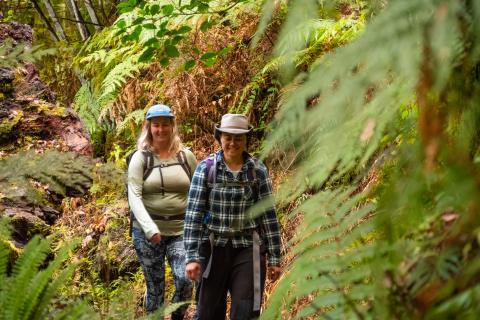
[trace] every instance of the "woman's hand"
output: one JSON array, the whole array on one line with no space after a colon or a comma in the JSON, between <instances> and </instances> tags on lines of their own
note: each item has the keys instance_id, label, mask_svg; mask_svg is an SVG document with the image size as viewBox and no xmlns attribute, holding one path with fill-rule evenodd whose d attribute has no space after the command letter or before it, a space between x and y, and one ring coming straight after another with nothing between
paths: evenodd
<instances>
[{"instance_id":1,"label":"woman's hand","mask_svg":"<svg viewBox=\"0 0 480 320\"><path fill-rule=\"evenodd\" d=\"M154 243L155 244L159 243L161 240L161 238L160 233L156 233L150 238L150 242Z\"/></svg>"},{"instance_id":2,"label":"woman's hand","mask_svg":"<svg viewBox=\"0 0 480 320\"><path fill-rule=\"evenodd\" d=\"M269 266L267 272L268 274L268 278L272 281L273 281L277 280L280 276L282 272L282 268L277 266Z\"/></svg>"},{"instance_id":3,"label":"woman's hand","mask_svg":"<svg viewBox=\"0 0 480 320\"><path fill-rule=\"evenodd\" d=\"M200 277L200 270L201 268L199 263L197 262L191 262L186 265L186 275L188 279L193 280L199 281Z\"/></svg>"}]
</instances>

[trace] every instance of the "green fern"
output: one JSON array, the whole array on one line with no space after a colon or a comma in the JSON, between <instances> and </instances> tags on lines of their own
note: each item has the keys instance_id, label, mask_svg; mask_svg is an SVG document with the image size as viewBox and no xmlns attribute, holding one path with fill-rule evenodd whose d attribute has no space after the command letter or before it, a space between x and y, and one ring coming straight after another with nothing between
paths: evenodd
<instances>
[{"instance_id":1,"label":"green fern","mask_svg":"<svg viewBox=\"0 0 480 320\"><path fill-rule=\"evenodd\" d=\"M147 66L147 64L139 63L138 60L140 53L125 57L123 61L117 64L110 71L103 81L100 90L101 94L98 99L100 101L105 105L114 100L122 87L127 81L127 80L132 78L141 70Z\"/></svg>"},{"instance_id":2,"label":"green fern","mask_svg":"<svg viewBox=\"0 0 480 320\"><path fill-rule=\"evenodd\" d=\"M281 202L286 203L313 192L297 211L304 217L289 245L292 261L268 302L263 317L267 319L308 316L331 319L412 319L432 314L451 315L454 310L471 317L468 307L480 300L473 294L460 295L476 285L474 278L480 274L476 211L480 197L478 167L470 156L479 149L479 80L470 75L480 58L480 5L479 1L431 0L411 1L391 0L383 10L366 22L364 31L343 29L346 33L332 43L336 46L349 43L326 53L300 35L292 34L297 25L317 19L316 12L322 12L316 1L292 2L276 50L287 63L276 62L292 89L285 94L271 134L265 145L266 152L280 151L298 153L294 175L279 191ZM359 187L365 171L385 172L382 183L373 191ZM313 49L315 61L305 60L309 72L296 74L297 52L308 53ZM389 145L388 164L375 169L372 163L385 147ZM416 103L419 111L402 117L405 107ZM318 26L317 41L324 42L322 26ZM454 219L451 227L444 219ZM351 188L344 188L345 183L353 184ZM289 42L288 48L280 45Z\"/></svg>"},{"instance_id":3,"label":"green fern","mask_svg":"<svg viewBox=\"0 0 480 320\"><path fill-rule=\"evenodd\" d=\"M144 121L145 115L145 111L141 109L132 112L128 114L125 118L117 127L116 133L118 135L122 133L128 129L137 128L138 128L140 124ZM136 135L136 131L132 132L132 136Z\"/></svg>"},{"instance_id":4,"label":"green fern","mask_svg":"<svg viewBox=\"0 0 480 320\"><path fill-rule=\"evenodd\" d=\"M0 221L0 278L4 279L7 274L7 270L9 262L9 248L7 244L10 234L9 224L9 220L3 217ZM2 290L6 282L2 282L0 285L0 290Z\"/></svg>"},{"instance_id":5,"label":"green fern","mask_svg":"<svg viewBox=\"0 0 480 320\"><path fill-rule=\"evenodd\" d=\"M91 86L87 80L78 91L75 96L74 101L74 108L78 113L80 117L91 134L98 129L99 125L98 119L99 119L101 107L97 100L93 95L91 91Z\"/></svg>"},{"instance_id":6,"label":"green fern","mask_svg":"<svg viewBox=\"0 0 480 320\"><path fill-rule=\"evenodd\" d=\"M14 199L18 197L25 197L34 203L43 202L43 196L39 190L33 187L32 180L48 185L48 188L54 192L61 195L78 194L84 194L90 186L92 181L91 176L91 166L86 159L81 157L74 153L62 153L54 150L50 150L41 155L37 154L33 151L28 151L17 154L0 161L0 184L2 191L2 197L10 199Z\"/></svg>"},{"instance_id":7,"label":"green fern","mask_svg":"<svg viewBox=\"0 0 480 320\"><path fill-rule=\"evenodd\" d=\"M0 67L5 68L11 68L15 67L22 61L30 61L32 62L38 60L47 55L52 55L55 51L54 49L41 49L41 46L35 46L30 48L24 44L13 45L13 41L11 39L7 39L0 44Z\"/></svg>"},{"instance_id":8,"label":"green fern","mask_svg":"<svg viewBox=\"0 0 480 320\"><path fill-rule=\"evenodd\" d=\"M56 319L67 319L69 315L60 313L56 315L50 314L52 305L53 298L59 295L60 290L70 279L76 266L75 264L71 264L65 268L64 264L73 248L73 243L65 245L60 249L53 260L49 262L45 268L42 268L50 252L50 247L52 243L52 239L42 239L36 236L27 244L13 266L12 270L10 274L2 272L2 283L0 286L0 319L43 319L47 318ZM79 304L70 306L66 309L76 310L78 315L82 315L81 319L92 315L88 313L85 305ZM3 258L7 254L9 249L2 246L0 249L0 253ZM2 224L6 223L6 219L2 219Z\"/></svg>"}]
</instances>

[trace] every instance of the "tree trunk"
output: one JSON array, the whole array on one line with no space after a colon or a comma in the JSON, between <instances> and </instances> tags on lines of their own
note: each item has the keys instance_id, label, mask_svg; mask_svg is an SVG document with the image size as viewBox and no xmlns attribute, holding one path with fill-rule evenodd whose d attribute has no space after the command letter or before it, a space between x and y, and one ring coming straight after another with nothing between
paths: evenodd
<instances>
[{"instance_id":1,"label":"tree trunk","mask_svg":"<svg viewBox=\"0 0 480 320\"><path fill-rule=\"evenodd\" d=\"M66 0L67 8L68 6L69 10L73 16L76 21L77 28L81 37L81 38L84 42L88 37L89 33L86 27L82 16L76 4L75 0Z\"/></svg>"},{"instance_id":2,"label":"tree trunk","mask_svg":"<svg viewBox=\"0 0 480 320\"><path fill-rule=\"evenodd\" d=\"M104 21L106 25L110 25L110 22L106 13L104 1L102 0L98 0L98 7L102 15Z\"/></svg>"},{"instance_id":3,"label":"tree trunk","mask_svg":"<svg viewBox=\"0 0 480 320\"><path fill-rule=\"evenodd\" d=\"M43 22L49 32L51 36L54 41L60 41L60 39L58 35L56 34L55 30L50 23L48 19L43 12L36 0L30 0L34 7L40 18Z\"/></svg>"},{"instance_id":4,"label":"tree trunk","mask_svg":"<svg viewBox=\"0 0 480 320\"><path fill-rule=\"evenodd\" d=\"M51 0L43 0L43 2L51 19L53 22L56 32L56 33L61 40L66 40L66 37L63 28L58 19L55 11L50 1Z\"/></svg>"},{"instance_id":5,"label":"tree trunk","mask_svg":"<svg viewBox=\"0 0 480 320\"><path fill-rule=\"evenodd\" d=\"M84 3L86 8L88 12L92 23L94 24L95 30L99 31L101 28L98 17L94 9L93 4L91 0L84 0Z\"/></svg>"}]
</instances>

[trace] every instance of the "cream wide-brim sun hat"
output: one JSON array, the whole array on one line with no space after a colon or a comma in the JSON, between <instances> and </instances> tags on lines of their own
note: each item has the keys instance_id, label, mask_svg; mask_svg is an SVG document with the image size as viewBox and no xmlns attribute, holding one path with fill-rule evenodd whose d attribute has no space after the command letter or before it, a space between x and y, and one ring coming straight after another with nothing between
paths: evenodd
<instances>
[{"instance_id":1,"label":"cream wide-brim sun hat","mask_svg":"<svg viewBox=\"0 0 480 320\"><path fill-rule=\"evenodd\" d=\"M214 137L219 140L221 132L223 132L237 135L242 134L248 134L253 130L253 126L249 124L249 122L246 116L241 114L224 114L221 120L220 125L215 125Z\"/></svg>"}]
</instances>

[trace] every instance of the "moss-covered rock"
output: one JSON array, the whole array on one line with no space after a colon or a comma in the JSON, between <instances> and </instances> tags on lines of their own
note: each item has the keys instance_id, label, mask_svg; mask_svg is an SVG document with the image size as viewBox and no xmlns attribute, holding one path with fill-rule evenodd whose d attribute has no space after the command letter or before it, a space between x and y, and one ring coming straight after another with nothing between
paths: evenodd
<instances>
[{"instance_id":1,"label":"moss-covered rock","mask_svg":"<svg viewBox=\"0 0 480 320\"><path fill-rule=\"evenodd\" d=\"M0 142L3 141L10 139L14 136L14 131L13 133L14 128L18 125L23 116L23 112L20 110L15 110L10 113L8 117L4 117L4 118L0 120Z\"/></svg>"},{"instance_id":2,"label":"moss-covered rock","mask_svg":"<svg viewBox=\"0 0 480 320\"><path fill-rule=\"evenodd\" d=\"M49 149L54 149L61 152L73 151L86 156L92 156L92 149L88 134L77 115L70 109L57 103L55 99L55 95L41 79L35 65L30 62L24 62L17 68L0 68L0 145L1 157L5 158L24 150L32 150L38 154L42 154ZM72 195L71 188L66 188L66 193L59 194L59 189L53 189L52 184L32 180L27 182L23 180L17 183L22 184L29 183L35 188L38 201L21 194L22 185L18 186L19 194L0 194L0 215L7 215L11 217L13 243L21 248L34 234L46 235L50 233L50 225L54 224L60 215L61 202L65 195ZM12 40L13 45L20 43L31 44L32 36L32 30L30 26L17 23L0 23L0 45L3 40L8 38ZM12 178L8 183L14 183ZM75 192L75 196L82 195ZM23 168L15 168L21 171Z\"/></svg>"},{"instance_id":3,"label":"moss-covered rock","mask_svg":"<svg viewBox=\"0 0 480 320\"><path fill-rule=\"evenodd\" d=\"M42 115L46 116L59 117L64 118L68 116L68 112L67 112L66 108L63 107L57 104L58 105L53 105L44 101L40 100L39 101L35 101L30 104L30 109L35 112Z\"/></svg>"},{"instance_id":4,"label":"moss-covered rock","mask_svg":"<svg viewBox=\"0 0 480 320\"><path fill-rule=\"evenodd\" d=\"M12 238L13 242L17 247L21 247L27 242L35 235L38 234L46 236L50 233L50 227L45 221L40 218L33 212L31 208L13 207L5 207L3 213L7 217L9 217L12 227Z\"/></svg>"}]
</instances>

